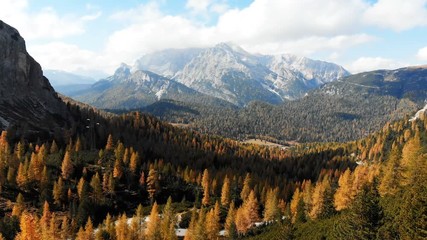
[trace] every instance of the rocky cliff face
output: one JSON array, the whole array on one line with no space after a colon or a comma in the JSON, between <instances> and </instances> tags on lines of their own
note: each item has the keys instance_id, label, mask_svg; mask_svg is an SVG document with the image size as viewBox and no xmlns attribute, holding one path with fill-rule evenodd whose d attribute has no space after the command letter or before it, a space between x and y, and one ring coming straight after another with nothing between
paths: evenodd
<instances>
[{"instance_id":1,"label":"rocky cliff face","mask_svg":"<svg viewBox=\"0 0 427 240\"><path fill-rule=\"evenodd\" d=\"M18 31L0 20L0 129L12 128L20 125L19 129L32 130L38 132L52 132L66 126L70 119L66 106L60 99L48 81L44 76L40 65L27 53L24 39L20 35Z\"/></svg>"}]
</instances>

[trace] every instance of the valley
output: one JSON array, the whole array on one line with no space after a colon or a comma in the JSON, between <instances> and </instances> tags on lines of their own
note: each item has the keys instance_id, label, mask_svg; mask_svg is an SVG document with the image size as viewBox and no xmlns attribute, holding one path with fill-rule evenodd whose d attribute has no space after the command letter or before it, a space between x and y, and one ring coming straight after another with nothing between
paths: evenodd
<instances>
[{"instance_id":1,"label":"valley","mask_svg":"<svg viewBox=\"0 0 427 240\"><path fill-rule=\"evenodd\" d=\"M427 239L427 68L423 66L402 67L390 70L374 70L352 74L338 64L285 53L273 54L250 53L235 43L226 42L193 47L167 48L138 55L132 66L123 63L109 76L96 81L82 73L94 69L78 68L82 75L60 70L43 71L42 66L28 52L38 50L26 42L17 29L0 20L0 239L31 240L75 239L80 240L123 240L292 239ZM80 54L101 66L108 51L95 57L88 51L77 51L75 47L53 43L71 50L64 60ZM105 13L81 16L79 24L98 19ZM143 20L162 16L154 4ZM110 21L135 15L132 11L110 16ZM45 51L41 61L51 56L49 51ZM122 57L123 50L114 53L116 58ZM97 6L87 5L85 10L97 9ZM148 37L132 47L143 45ZM54 9L50 8L45 12L52 14ZM175 17L173 23L181 22Z\"/></svg>"}]
</instances>

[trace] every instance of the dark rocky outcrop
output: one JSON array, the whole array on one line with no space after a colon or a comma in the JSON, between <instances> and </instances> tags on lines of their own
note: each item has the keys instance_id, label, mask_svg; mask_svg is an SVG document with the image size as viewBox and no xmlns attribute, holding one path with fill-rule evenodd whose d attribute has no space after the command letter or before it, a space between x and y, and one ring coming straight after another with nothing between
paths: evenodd
<instances>
[{"instance_id":1,"label":"dark rocky outcrop","mask_svg":"<svg viewBox=\"0 0 427 240\"><path fill-rule=\"evenodd\" d=\"M67 127L70 123L70 115L65 104L58 96L48 81L44 76L40 65L27 53L24 39L20 35L18 31L0 20L0 129L18 129L22 132L31 132L39 134L51 134Z\"/></svg>"}]
</instances>

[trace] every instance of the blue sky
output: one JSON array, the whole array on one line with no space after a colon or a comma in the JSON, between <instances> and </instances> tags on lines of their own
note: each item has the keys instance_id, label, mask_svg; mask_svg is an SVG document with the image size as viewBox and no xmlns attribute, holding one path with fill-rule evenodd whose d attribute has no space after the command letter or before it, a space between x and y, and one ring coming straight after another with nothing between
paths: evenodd
<instances>
[{"instance_id":1,"label":"blue sky","mask_svg":"<svg viewBox=\"0 0 427 240\"><path fill-rule=\"evenodd\" d=\"M274 54L289 53L338 63L354 73L381 68L390 69L411 65L427 64L427 0L251 0L87 0L0 0L0 19L17 28L26 40L28 51L46 69L58 69L98 78L113 73L115 68L122 62L132 65L136 59L145 54L167 48L208 47L220 42L232 42L253 53Z\"/></svg>"}]
</instances>

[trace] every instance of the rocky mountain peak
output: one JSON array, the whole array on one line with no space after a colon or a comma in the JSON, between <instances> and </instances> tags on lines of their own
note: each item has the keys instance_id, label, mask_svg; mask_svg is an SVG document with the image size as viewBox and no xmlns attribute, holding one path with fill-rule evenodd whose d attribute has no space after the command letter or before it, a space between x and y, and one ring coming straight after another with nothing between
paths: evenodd
<instances>
[{"instance_id":1,"label":"rocky mountain peak","mask_svg":"<svg viewBox=\"0 0 427 240\"><path fill-rule=\"evenodd\" d=\"M121 63L120 67L116 69L116 70L114 74L114 76L119 77L117 78L121 78L129 76L131 73L131 66L130 66L125 63Z\"/></svg>"}]
</instances>

